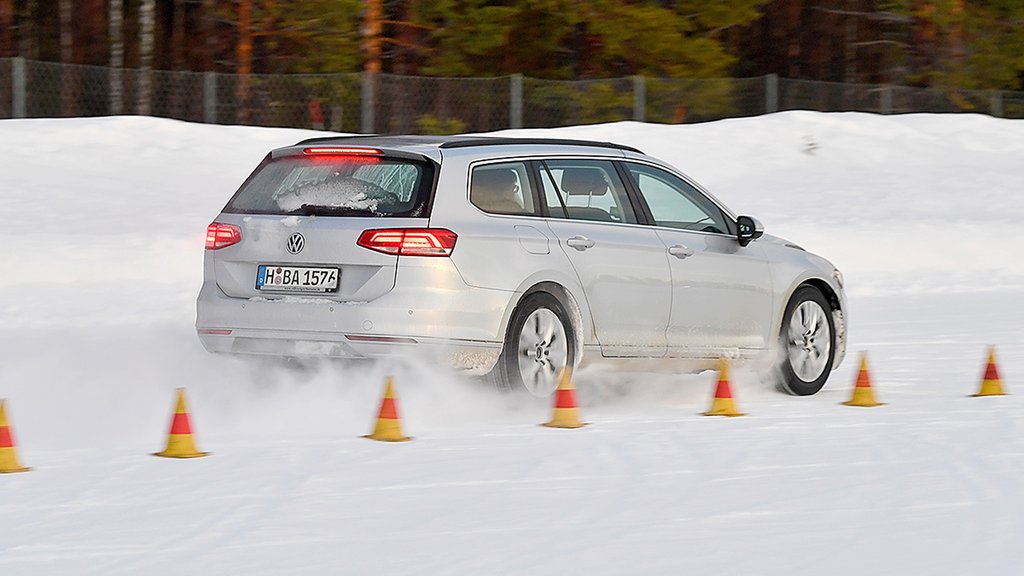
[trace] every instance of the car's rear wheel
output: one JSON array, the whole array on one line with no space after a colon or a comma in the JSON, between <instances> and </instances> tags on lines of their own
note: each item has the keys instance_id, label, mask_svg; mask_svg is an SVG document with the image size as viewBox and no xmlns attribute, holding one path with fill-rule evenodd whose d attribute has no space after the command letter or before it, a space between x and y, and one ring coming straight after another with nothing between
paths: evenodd
<instances>
[{"instance_id":1,"label":"car's rear wheel","mask_svg":"<svg viewBox=\"0 0 1024 576\"><path fill-rule=\"evenodd\" d=\"M815 394L823 387L831 372L835 354L835 329L830 305L819 290L810 286L802 286L795 291L786 309L780 333L780 355L778 365L780 389L790 394L802 396Z\"/></svg>"},{"instance_id":2,"label":"car's rear wheel","mask_svg":"<svg viewBox=\"0 0 1024 576\"><path fill-rule=\"evenodd\" d=\"M524 390L534 396L545 397L553 393L557 387L559 375L564 368L573 366L575 360L576 340L568 314L560 302L553 296L547 293L535 293L524 298L513 313L507 329L501 356L495 369L497 385L505 390Z\"/></svg>"}]
</instances>

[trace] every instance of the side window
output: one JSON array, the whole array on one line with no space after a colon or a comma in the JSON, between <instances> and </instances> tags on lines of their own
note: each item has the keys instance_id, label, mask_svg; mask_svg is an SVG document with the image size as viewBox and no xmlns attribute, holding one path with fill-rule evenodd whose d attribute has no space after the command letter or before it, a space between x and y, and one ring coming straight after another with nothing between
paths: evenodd
<instances>
[{"instance_id":1,"label":"side window","mask_svg":"<svg viewBox=\"0 0 1024 576\"><path fill-rule=\"evenodd\" d=\"M698 190L684 180L666 171L646 165L626 163L627 168L651 211L656 225L671 228L728 234L728 228L725 217L719 208Z\"/></svg>"},{"instance_id":2,"label":"side window","mask_svg":"<svg viewBox=\"0 0 1024 576\"><path fill-rule=\"evenodd\" d=\"M522 162L507 162L509 163L491 164L474 167L471 174L470 202L487 213L521 215L537 215L532 189L529 181L527 165Z\"/></svg>"},{"instance_id":3,"label":"side window","mask_svg":"<svg viewBox=\"0 0 1024 576\"><path fill-rule=\"evenodd\" d=\"M611 162L595 160L551 160L541 163L540 177L545 190L545 196L550 216L581 220L630 223L634 224L638 222L623 184Z\"/></svg>"}]
</instances>

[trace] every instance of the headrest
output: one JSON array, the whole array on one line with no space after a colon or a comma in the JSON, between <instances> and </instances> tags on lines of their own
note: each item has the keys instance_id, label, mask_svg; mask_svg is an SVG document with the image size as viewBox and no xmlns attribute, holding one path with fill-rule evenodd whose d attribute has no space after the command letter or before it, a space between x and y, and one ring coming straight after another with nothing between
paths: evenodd
<instances>
[{"instance_id":1,"label":"headrest","mask_svg":"<svg viewBox=\"0 0 1024 576\"><path fill-rule=\"evenodd\" d=\"M477 191L492 192L502 192L511 193L516 183L516 175L511 169L478 169L473 172L472 185L473 190Z\"/></svg>"},{"instance_id":2,"label":"headrest","mask_svg":"<svg viewBox=\"0 0 1024 576\"><path fill-rule=\"evenodd\" d=\"M604 196L608 191L608 186L604 176L604 172L597 168L568 168L563 170L561 185L563 191L569 195L583 195Z\"/></svg>"}]
</instances>

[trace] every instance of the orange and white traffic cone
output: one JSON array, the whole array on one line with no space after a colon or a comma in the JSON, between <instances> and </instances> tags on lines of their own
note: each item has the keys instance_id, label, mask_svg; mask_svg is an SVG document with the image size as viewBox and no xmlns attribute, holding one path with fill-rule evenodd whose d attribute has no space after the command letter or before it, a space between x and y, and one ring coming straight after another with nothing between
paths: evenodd
<instances>
[{"instance_id":1,"label":"orange and white traffic cone","mask_svg":"<svg viewBox=\"0 0 1024 576\"><path fill-rule=\"evenodd\" d=\"M0 473L9 473L26 472L32 469L30 468L21 466L17 457L16 446L6 414L6 399L0 399Z\"/></svg>"},{"instance_id":2,"label":"orange and white traffic cone","mask_svg":"<svg viewBox=\"0 0 1024 576\"><path fill-rule=\"evenodd\" d=\"M547 427L572 429L582 427L587 424L581 421L580 422L572 377L572 372L568 367L562 369L559 378L559 384L555 394L555 402L551 420L542 425Z\"/></svg>"},{"instance_id":3,"label":"orange and white traffic cone","mask_svg":"<svg viewBox=\"0 0 1024 576\"><path fill-rule=\"evenodd\" d=\"M189 413L186 403L184 388L178 388L176 392L176 405L165 450L152 454L156 456L174 458L194 458L208 456L209 452L201 452L197 450L193 436Z\"/></svg>"},{"instance_id":4,"label":"orange and white traffic cone","mask_svg":"<svg viewBox=\"0 0 1024 576\"><path fill-rule=\"evenodd\" d=\"M988 358L986 366L979 391L971 396L976 397L1000 395L1005 395L1006 393L1003 388L996 362L995 355L995 347L993 346L988 349Z\"/></svg>"},{"instance_id":5,"label":"orange and white traffic cone","mask_svg":"<svg viewBox=\"0 0 1024 576\"><path fill-rule=\"evenodd\" d=\"M393 389L393 377L387 376L385 390L375 427L374 432L363 437L375 440L390 442L404 442L412 439L403 434Z\"/></svg>"},{"instance_id":6,"label":"orange and white traffic cone","mask_svg":"<svg viewBox=\"0 0 1024 576\"><path fill-rule=\"evenodd\" d=\"M709 416L722 416L733 417L746 415L737 409L733 397L729 380L728 361L726 358L722 357L719 362L719 376L711 408L702 414Z\"/></svg>"},{"instance_id":7,"label":"orange and white traffic cone","mask_svg":"<svg viewBox=\"0 0 1024 576\"><path fill-rule=\"evenodd\" d=\"M873 390L871 379L869 371L866 352L862 352L859 370L854 389L850 400L842 403L842 405L864 407L873 407L885 405L876 400Z\"/></svg>"}]
</instances>

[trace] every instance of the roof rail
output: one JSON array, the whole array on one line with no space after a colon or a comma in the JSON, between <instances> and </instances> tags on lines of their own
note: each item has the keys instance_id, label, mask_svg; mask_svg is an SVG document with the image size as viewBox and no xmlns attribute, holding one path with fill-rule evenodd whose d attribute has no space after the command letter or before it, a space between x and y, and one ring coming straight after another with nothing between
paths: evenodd
<instances>
[{"instance_id":1,"label":"roof rail","mask_svg":"<svg viewBox=\"0 0 1024 576\"><path fill-rule=\"evenodd\" d=\"M444 149L499 145L552 145L579 146L607 148L630 151L643 154L641 150L633 147L614 143L582 140L547 138L521 138L499 137L469 137L460 139L453 139L442 143L439 147Z\"/></svg>"},{"instance_id":2,"label":"roof rail","mask_svg":"<svg viewBox=\"0 0 1024 576\"><path fill-rule=\"evenodd\" d=\"M342 136L316 137L300 141L294 146L358 140L377 141L381 146L390 143L394 145L436 145L442 149L464 148L482 146L513 145L553 145L607 148L629 151L644 154L641 150L633 147L614 143L571 139L543 138L526 138L475 136L431 136L363 135L354 135Z\"/></svg>"}]
</instances>

